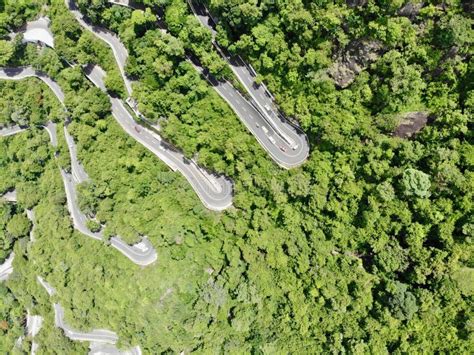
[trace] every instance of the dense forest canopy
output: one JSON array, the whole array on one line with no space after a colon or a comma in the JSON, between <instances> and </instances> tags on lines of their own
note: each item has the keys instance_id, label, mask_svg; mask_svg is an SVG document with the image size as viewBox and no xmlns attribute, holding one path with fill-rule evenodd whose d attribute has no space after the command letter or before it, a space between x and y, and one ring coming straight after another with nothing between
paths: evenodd
<instances>
[{"instance_id":1,"label":"dense forest canopy","mask_svg":"<svg viewBox=\"0 0 474 355\"><path fill-rule=\"evenodd\" d=\"M78 24L62 0L0 1L0 66L32 65L58 80L66 95L66 113L47 87L34 78L15 83L0 81L0 127L19 123L32 129L0 140L0 193L17 188L18 205L0 202L0 261L15 249L14 274L0 289L0 349L10 350L21 331L27 308L45 317L45 325L36 338L42 354L55 349L60 353L87 352L86 344L69 341L54 325L51 301L35 278L42 274L58 291L54 298L64 306L68 323L79 329L106 328L118 332L123 348L139 344L144 353L176 352L221 353L472 353L474 346L474 220L473 216L474 156L472 129L474 109L474 9L469 1L341 0L336 1L270 0L203 0L218 21L216 41L223 47L249 61L275 97L281 110L308 133L312 153L302 167L286 171L276 166L230 108L186 59L195 56L213 75L239 83L213 45L211 33L197 21L185 0L135 0L144 10L134 10L102 0L77 0L80 10L93 23L116 32L128 50L127 76L134 79L133 95L146 118L161 125L164 138L211 170L227 174L235 184L234 206L221 214L207 211L186 182L125 133L110 114L108 97L86 80L81 65L98 64L107 72L107 88L111 94L126 98L123 81L110 49ZM158 252L158 262L146 268L137 267L115 251L78 233L71 226L58 167L70 165L61 125L68 116L72 121L68 128L78 144L78 154L92 180L79 188L81 209L106 225L107 235L121 234L130 244L146 234ZM20 38L12 39L7 35L41 14L49 16L55 39L55 49L22 44ZM58 122L58 160L41 125L50 120ZM23 216L26 207L36 212L35 244L27 243L30 226Z\"/></svg>"}]
</instances>

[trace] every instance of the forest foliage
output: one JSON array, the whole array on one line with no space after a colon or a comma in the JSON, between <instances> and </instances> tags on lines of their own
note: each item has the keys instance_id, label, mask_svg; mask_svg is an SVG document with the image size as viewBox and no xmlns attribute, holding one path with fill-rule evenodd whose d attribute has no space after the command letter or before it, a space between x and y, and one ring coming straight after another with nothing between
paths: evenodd
<instances>
[{"instance_id":1,"label":"forest foliage","mask_svg":"<svg viewBox=\"0 0 474 355\"><path fill-rule=\"evenodd\" d=\"M179 148L213 170L226 173L235 183L234 207L219 215L206 210L184 179L125 134L110 115L107 97L86 80L80 67L70 68L62 59L81 64L98 63L108 72L108 90L122 96L126 94L110 49L80 27L60 0L55 0L45 9L35 3L3 6L1 54L7 65L20 65L29 62L56 78L66 92L66 104L72 123L68 126L78 145L79 156L92 180L81 188L81 208L106 224L107 234L119 234L131 242L147 234L160 255L157 263L142 270L105 244L88 239L72 229L58 168L46 134L39 128L0 141L1 191L15 187L19 192L18 208L33 208L37 216L35 244L16 242L15 276L6 283L11 301L0 310L2 317L9 315L15 337L18 331L17 308L33 308L48 319L38 338L43 350L54 346L66 352L83 350L81 343L72 343L53 327L51 301L34 279L42 274L58 291L56 298L66 310L67 322L78 329L107 328L118 332L123 347L140 345L145 353L193 351L204 353L470 353L474 345L473 171L472 121L474 108L473 14L463 2L431 0L407 9L407 1L362 0L358 1L208 1L210 11L219 19L218 43L251 62L287 116L296 118L310 138L311 154L304 166L286 172L276 166L231 110L185 58L192 54L217 75L228 76L230 71L212 47L210 33L198 23L183 0L144 0L147 10L132 10L102 1L77 0L82 12L92 21L117 33L130 52L126 73L135 80L134 95L144 116L162 126L162 134ZM62 122L66 115L45 86L2 82L0 88L1 124L25 122L33 126L51 119ZM35 46L9 42L6 35L40 11L51 17L56 49L37 50ZM412 140L392 136L392 131L408 112L428 111L432 119ZM356 61L360 69L343 89L332 73L343 71L348 61ZM372 43L377 50L369 58L353 58L367 49L360 43ZM66 143L61 139L58 164L68 166ZM8 222L1 225L3 236L8 234Z\"/></svg>"}]
</instances>

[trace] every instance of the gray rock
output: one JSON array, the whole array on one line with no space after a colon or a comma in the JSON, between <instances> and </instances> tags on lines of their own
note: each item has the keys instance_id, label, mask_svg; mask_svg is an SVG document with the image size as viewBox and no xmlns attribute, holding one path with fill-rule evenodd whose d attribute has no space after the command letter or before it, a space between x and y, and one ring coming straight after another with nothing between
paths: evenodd
<instances>
[{"instance_id":1,"label":"gray rock","mask_svg":"<svg viewBox=\"0 0 474 355\"><path fill-rule=\"evenodd\" d=\"M429 118L429 112L410 112L405 114L400 120L399 124L394 131L392 135L402 138L409 138L420 131L428 122Z\"/></svg>"},{"instance_id":2,"label":"gray rock","mask_svg":"<svg viewBox=\"0 0 474 355\"><path fill-rule=\"evenodd\" d=\"M349 7L353 7L364 6L367 4L367 0L346 0L346 2Z\"/></svg>"},{"instance_id":3,"label":"gray rock","mask_svg":"<svg viewBox=\"0 0 474 355\"><path fill-rule=\"evenodd\" d=\"M403 6L398 10L397 14L400 16L406 17L412 19L416 17L419 13L421 8L424 6L423 2L417 3L408 2L408 3Z\"/></svg>"},{"instance_id":4,"label":"gray rock","mask_svg":"<svg viewBox=\"0 0 474 355\"><path fill-rule=\"evenodd\" d=\"M473 14L474 14L474 1L472 0L463 0L462 2L463 10L468 13Z\"/></svg>"},{"instance_id":5,"label":"gray rock","mask_svg":"<svg viewBox=\"0 0 474 355\"><path fill-rule=\"evenodd\" d=\"M363 70L372 62L378 59L383 49L382 43L372 40L355 40L350 43L339 55L334 64L328 69L328 73L339 87L344 88L351 84L357 75Z\"/></svg>"}]
</instances>

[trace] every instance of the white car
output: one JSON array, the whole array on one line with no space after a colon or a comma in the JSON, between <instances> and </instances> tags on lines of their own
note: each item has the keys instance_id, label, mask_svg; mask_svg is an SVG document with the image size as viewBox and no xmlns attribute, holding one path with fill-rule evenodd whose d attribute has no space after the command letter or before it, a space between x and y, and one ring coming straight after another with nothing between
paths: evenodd
<instances>
[{"instance_id":1,"label":"white car","mask_svg":"<svg viewBox=\"0 0 474 355\"><path fill-rule=\"evenodd\" d=\"M297 144L296 144L292 146L293 151L294 150L298 149L299 145Z\"/></svg>"},{"instance_id":2,"label":"white car","mask_svg":"<svg viewBox=\"0 0 474 355\"><path fill-rule=\"evenodd\" d=\"M269 136L268 138L273 145L274 143L275 145L276 141L273 137L274 136Z\"/></svg>"},{"instance_id":3,"label":"white car","mask_svg":"<svg viewBox=\"0 0 474 355\"><path fill-rule=\"evenodd\" d=\"M264 126L262 126L262 129L266 135L268 133L268 129Z\"/></svg>"},{"instance_id":4,"label":"white car","mask_svg":"<svg viewBox=\"0 0 474 355\"><path fill-rule=\"evenodd\" d=\"M266 110L270 112L271 110L270 106L267 104L264 105L264 106Z\"/></svg>"}]
</instances>

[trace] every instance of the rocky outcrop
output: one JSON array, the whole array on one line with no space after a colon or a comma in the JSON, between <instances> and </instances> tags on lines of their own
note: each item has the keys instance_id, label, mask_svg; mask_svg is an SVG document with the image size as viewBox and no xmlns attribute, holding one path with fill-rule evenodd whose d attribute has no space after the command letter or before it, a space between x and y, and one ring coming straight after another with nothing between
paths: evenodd
<instances>
[{"instance_id":1,"label":"rocky outcrop","mask_svg":"<svg viewBox=\"0 0 474 355\"><path fill-rule=\"evenodd\" d=\"M350 7L366 6L365 5L367 4L367 0L346 0L346 4Z\"/></svg>"},{"instance_id":2,"label":"rocky outcrop","mask_svg":"<svg viewBox=\"0 0 474 355\"><path fill-rule=\"evenodd\" d=\"M409 2L403 6L397 11L397 15L400 16L406 17L412 19L414 19L419 13L424 4L422 2L418 3L415 3Z\"/></svg>"},{"instance_id":3,"label":"rocky outcrop","mask_svg":"<svg viewBox=\"0 0 474 355\"><path fill-rule=\"evenodd\" d=\"M380 42L372 40L355 40L350 43L338 56L334 64L329 68L328 73L339 87L344 88L350 85L358 74L379 57L383 49L382 45Z\"/></svg>"},{"instance_id":4,"label":"rocky outcrop","mask_svg":"<svg viewBox=\"0 0 474 355\"><path fill-rule=\"evenodd\" d=\"M470 0L463 0L462 3L463 10L468 13L472 15L474 14L474 1Z\"/></svg>"},{"instance_id":5,"label":"rocky outcrop","mask_svg":"<svg viewBox=\"0 0 474 355\"><path fill-rule=\"evenodd\" d=\"M409 138L420 131L429 121L429 113L421 111L422 112L410 112L404 115L400 120L399 124L394 131L392 135L402 138Z\"/></svg>"}]
</instances>

